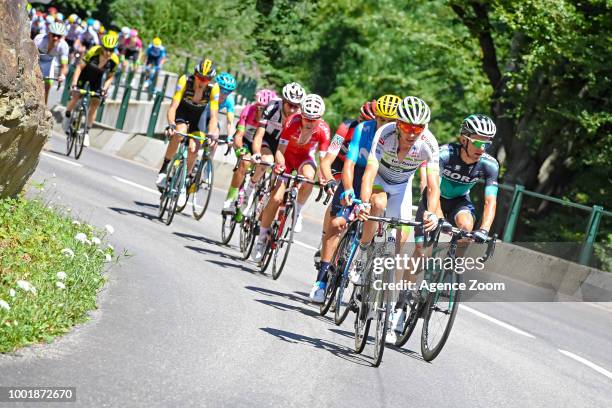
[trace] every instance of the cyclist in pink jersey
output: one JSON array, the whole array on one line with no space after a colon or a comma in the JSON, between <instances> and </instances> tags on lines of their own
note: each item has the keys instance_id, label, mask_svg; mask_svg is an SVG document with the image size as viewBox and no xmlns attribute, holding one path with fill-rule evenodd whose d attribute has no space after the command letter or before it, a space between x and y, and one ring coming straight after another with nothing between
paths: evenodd
<instances>
[{"instance_id":1,"label":"cyclist in pink jersey","mask_svg":"<svg viewBox=\"0 0 612 408\"><path fill-rule=\"evenodd\" d=\"M243 108L236 128L237 130L234 139L234 151L239 161L233 175L231 184L224 203L223 211L232 213L235 211L234 204L239 191L240 186L243 182L247 171L249 167L249 162L245 161L240 161L240 158L250 158L252 151L253 138L258 127L265 107L273 100L277 98L276 94L273 90L263 89L256 93L256 102ZM250 203L251 194L254 190L255 184L251 180L246 188L245 195Z\"/></svg>"}]
</instances>

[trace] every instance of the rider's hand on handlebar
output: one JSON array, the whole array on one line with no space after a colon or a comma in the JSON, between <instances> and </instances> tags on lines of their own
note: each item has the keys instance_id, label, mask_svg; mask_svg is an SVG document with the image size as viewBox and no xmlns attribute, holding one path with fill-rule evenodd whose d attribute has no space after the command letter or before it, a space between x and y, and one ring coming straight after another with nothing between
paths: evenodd
<instances>
[{"instance_id":1,"label":"rider's hand on handlebar","mask_svg":"<svg viewBox=\"0 0 612 408\"><path fill-rule=\"evenodd\" d=\"M371 204L369 203L362 203L357 206L357 208L356 213L359 220L363 221L367 221L368 219L369 214L370 216Z\"/></svg>"},{"instance_id":2,"label":"rider's hand on handlebar","mask_svg":"<svg viewBox=\"0 0 612 408\"><path fill-rule=\"evenodd\" d=\"M334 194L337 187L338 183L337 181L332 179L325 184L325 192L330 195L332 195Z\"/></svg>"},{"instance_id":3,"label":"rider's hand on handlebar","mask_svg":"<svg viewBox=\"0 0 612 408\"><path fill-rule=\"evenodd\" d=\"M165 129L165 131L166 137L170 137L173 136L176 130L176 125L174 124L168 124Z\"/></svg>"},{"instance_id":4,"label":"rider's hand on handlebar","mask_svg":"<svg viewBox=\"0 0 612 408\"><path fill-rule=\"evenodd\" d=\"M284 171L285 169L285 165L280 163L275 165L273 170L277 175L281 175Z\"/></svg>"},{"instance_id":5,"label":"rider's hand on handlebar","mask_svg":"<svg viewBox=\"0 0 612 408\"><path fill-rule=\"evenodd\" d=\"M260 163L262 159L262 157L260 153L256 153L252 155L252 160L256 163Z\"/></svg>"},{"instance_id":6,"label":"rider's hand on handlebar","mask_svg":"<svg viewBox=\"0 0 612 408\"><path fill-rule=\"evenodd\" d=\"M474 240L479 243L483 243L487 241L488 239L488 231L482 228L472 233L473 234Z\"/></svg>"},{"instance_id":7,"label":"rider's hand on handlebar","mask_svg":"<svg viewBox=\"0 0 612 408\"><path fill-rule=\"evenodd\" d=\"M343 191L340 195L340 202L343 206L347 206L351 205L355 196L354 191L353 189Z\"/></svg>"},{"instance_id":8,"label":"rider's hand on handlebar","mask_svg":"<svg viewBox=\"0 0 612 408\"><path fill-rule=\"evenodd\" d=\"M428 211L425 211L423 219L423 224L425 232L430 232L436 229L438 224L438 218L436 214Z\"/></svg>"}]
</instances>

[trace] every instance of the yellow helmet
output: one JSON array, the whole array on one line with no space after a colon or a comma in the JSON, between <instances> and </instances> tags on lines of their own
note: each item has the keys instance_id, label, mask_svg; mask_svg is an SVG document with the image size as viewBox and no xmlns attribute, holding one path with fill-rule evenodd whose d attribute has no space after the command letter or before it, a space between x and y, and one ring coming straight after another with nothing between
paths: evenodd
<instances>
[{"instance_id":1,"label":"yellow helmet","mask_svg":"<svg viewBox=\"0 0 612 408\"><path fill-rule=\"evenodd\" d=\"M216 65L211 59L205 58L196 65L195 69L195 73L199 75L212 78L212 77L216 76Z\"/></svg>"},{"instance_id":2,"label":"yellow helmet","mask_svg":"<svg viewBox=\"0 0 612 408\"><path fill-rule=\"evenodd\" d=\"M152 42L155 47L158 47L162 45L162 41L159 37L155 37Z\"/></svg>"},{"instance_id":3,"label":"yellow helmet","mask_svg":"<svg viewBox=\"0 0 612 408\"><path fill-rule=\"evenodd\" d=\"M401 97L394 95L388 94L384 95L377 99L376 104L376 115L384 118L393 119L397 119L397 111L399 104L402 100Z\"/></svg>"},{"instance_id":4,"label":"yellow helmet","mask_svg":"<svg viewBox=\"0 0 612 408\"><path fill-rule=\"evenodd\" d=\"M100 34L104 34L106 32L106 28L102 25L100 25L99 32Z\"/></svg>"},{"instance_id":5,"label":"yellow helmet","mask_svg":"<svg viewBox=\"0 0 612 408\"><path fill-rule=\"evenodd\" d=\"M109 33L109 34L104 35L102 38L102 44L105 48L109 49L113 49L117 46L118 42L118 37L117 35L113 35Z\"/></svg>"}]
</instances>

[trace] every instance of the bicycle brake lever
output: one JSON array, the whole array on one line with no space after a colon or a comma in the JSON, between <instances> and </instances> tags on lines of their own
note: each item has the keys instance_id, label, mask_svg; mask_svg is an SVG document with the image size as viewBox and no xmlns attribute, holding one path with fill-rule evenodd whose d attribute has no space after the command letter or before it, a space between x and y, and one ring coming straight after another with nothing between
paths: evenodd
<instances>
[{"instance_id":1,"label":"bicycle brake lever","mask_svg":"<svg viewBox=\"0 0 612 408\"><path fill-rule=\"evenodd\" d=\"M316 199L315 200L316 202L320 201L321 197L322 199L323 190L321 187L319 190L319 193Z\"/></svg>"}]
</instances>

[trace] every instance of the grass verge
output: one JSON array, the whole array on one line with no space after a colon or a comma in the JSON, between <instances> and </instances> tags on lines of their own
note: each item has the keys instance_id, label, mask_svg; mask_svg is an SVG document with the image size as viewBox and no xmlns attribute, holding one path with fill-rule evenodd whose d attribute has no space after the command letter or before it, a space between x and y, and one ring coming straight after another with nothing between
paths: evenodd
<instances>
[{"instance_id":1,"label":"grass verge","mask_svg":"<svg viewBox=\"0 0 612 408\"><path fill-rule=\"evenodd\" d=\"M95 308L97 291L103 286L105 279L102 273L105 263L112 261L114 249L104 243L107 232L73 220L49 207L39 199L28 200L21 198L0 200L0 352L9 352L27 344L52 341L53 337L68 332L73 325L87 320L87 312Z\"/></svg>"}]
</instances>

